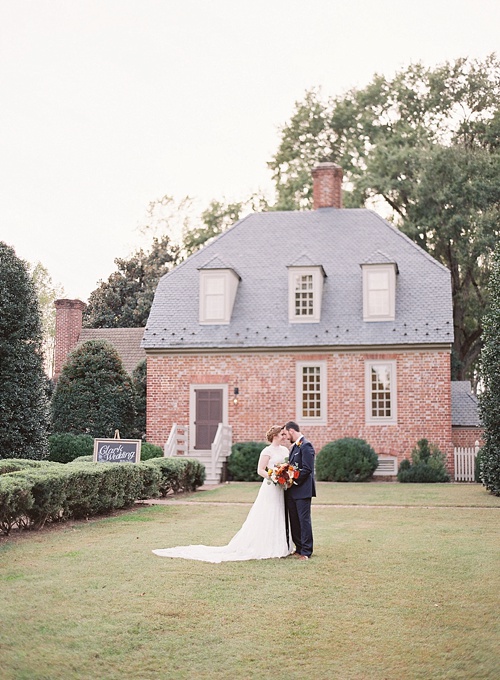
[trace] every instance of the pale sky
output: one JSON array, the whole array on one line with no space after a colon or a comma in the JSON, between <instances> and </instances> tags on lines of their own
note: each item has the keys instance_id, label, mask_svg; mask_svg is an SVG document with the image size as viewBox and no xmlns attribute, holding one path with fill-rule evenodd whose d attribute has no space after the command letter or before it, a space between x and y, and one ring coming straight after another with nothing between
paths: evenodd
<instances>
[{"instance_id":1,"label":"pale sky","mask_svg":"<svg viewBox=\"0 0 500 680\"><path fill-rule=\"evenodd\" d=\"M464 56L481 59L500 49L500 4L499 0L154 0L0 0L0 239L14 247L18 256L32 263L40 261L68 297L83 299L115 270L114 257L127 257L143 242L137 228L144 223L148 202L167 194L179 200L189 194L204 209L212 199L242 200L259 189L272 196L271 176L266 164L278 148L280 127L290 119L295 104L311 88L320 87L325 98L368 83L376 72L388 76L418 60L431 67Z\"/></svg>"}]
</instances>

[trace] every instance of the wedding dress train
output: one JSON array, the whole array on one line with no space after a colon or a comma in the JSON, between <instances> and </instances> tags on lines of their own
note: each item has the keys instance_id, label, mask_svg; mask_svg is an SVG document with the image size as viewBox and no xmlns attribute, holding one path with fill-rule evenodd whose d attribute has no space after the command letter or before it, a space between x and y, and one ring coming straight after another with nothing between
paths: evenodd
<instances>
[{"instance_id":1,"label":"wedding dress train","mask_svg":"<svg viewBox=\"0 0 500 680\"><path fill-rule=\"evenodd\" d=\"M227 545L221 546L192 545L153 550L156 555L164 557L181 558L216 563L228 561L239 561L285 557L291 552L288 546L286 535L284 495L283 488L263 480L257 497L244 523L241 528ZM270 456L269 467L283 462L288 452L285 447L278 447L270 446Z\"/></svg>"}]
</instances>

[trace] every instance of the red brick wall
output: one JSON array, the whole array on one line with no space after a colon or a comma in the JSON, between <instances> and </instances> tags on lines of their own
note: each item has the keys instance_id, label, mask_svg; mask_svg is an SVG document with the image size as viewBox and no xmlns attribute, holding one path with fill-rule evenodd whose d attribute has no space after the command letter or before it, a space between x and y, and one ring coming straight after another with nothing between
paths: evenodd
<instances>
[{"instance_id":1,"label":"red brick wall","mask_svg":"<svg viewBox=\"0 0 500 680\"><path fill-rule=\"evenodd\" d=\"M313 184L313 209L332 207L338 208L342 208L342 180L343 172L341 167L331 163L325 162L318 165L312 170Z\"/></svg>"},{"instance_id":2,"label":"red brick wall","mask_svg":"<svg viewBox=\"0 0 500 680\"><path fill-rule=\"evenodd\" d=\"M60 299L55 301L56 313L55 357L54 360L54 381L58 378L69 353L76 345L82 328L82 319L85 303L79 300Z\"/></svg>"},{"instance_id":3,"label":"red brick wall","mask_svg":"<svg viewBox=\"0 0 500 680\"><path fill-rule=\"evenodd\" d=\"M297 418L295 400L297 361L322 360L327 361L327 425L303 425L303 431L318 450L328 441L347 436L363 438L373 446L377 453L396 455L399 460L409 456L418 439L425 437L446 454L451 472L453 468L453 452L451 418L450 355L447 351L430 352L384 353L380 354L348 352L304 354L297 353L263 354L224 354L201 356L182 355L172 356L149 355L147 372L148 386L147 439L155 444L164 445L174 422L184 425L189 424L189 385L196 383L227 384L229 393L228 422L233 428L233 441L264 440L266 431L271 425ZM397 394L398 408L397 425L365 425L365 359L395 360L397 367ZM238 404L233 404L233 387L239 387Z\"/></svg>"},{"instance_id":4,"label":"red brick wall","mask_svg":"<svg viewBox=\"0 0 500 680\"><path fill-rule=\"evenodd\" d=\"M483 428L465 427L452 427L452 437L453 445L457 447L474 447L476 442L479 441L480 446L483 445Z\"/></svg>"}]
</instances>

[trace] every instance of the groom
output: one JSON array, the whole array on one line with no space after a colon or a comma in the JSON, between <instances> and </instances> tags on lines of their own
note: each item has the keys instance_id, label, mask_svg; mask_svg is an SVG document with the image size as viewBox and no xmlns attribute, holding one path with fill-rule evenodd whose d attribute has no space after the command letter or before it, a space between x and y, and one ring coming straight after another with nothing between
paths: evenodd
<instances>
[{"instance_id":1,"label":"groom","mask_svg":"<svg viewBox=\"0 0 500 680\"><path fill-rule=\"evenodd\" d=\"M302 560L308 560L313 551L313 541L311 517L311 497L316 496L314 474L314 460L315 452L311 443L304 438L297 423L289 420L284 427L285 433L292 444L289 455L289 463L298 467L300 474L295 484L285 491L285 506L290 522L292 538L296 551L292 554Z\"/></svg>"}]
</instances>

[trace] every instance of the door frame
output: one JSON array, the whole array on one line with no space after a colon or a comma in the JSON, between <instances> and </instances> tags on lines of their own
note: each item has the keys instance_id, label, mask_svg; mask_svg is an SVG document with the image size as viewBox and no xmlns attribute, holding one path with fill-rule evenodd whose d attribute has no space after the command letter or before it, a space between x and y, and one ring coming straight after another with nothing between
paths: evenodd
<instances>
[{"instance_id":1,"label":"door frame","mask_svg":"<svg viewBox=\"0 0 500 680\"><path fill-rule=\"evenodd\" d=\"M205 450L201 449L194 449L194 445L196 441L196 427L195 423L196 407L196 395L195 391L199 389L216 390L222 390L222 423L228 426L228 396L229 392L227 383L194 383L189 385L189 451L194 455L210 452L210 449Z\"/></svg>"}]
</instances>

